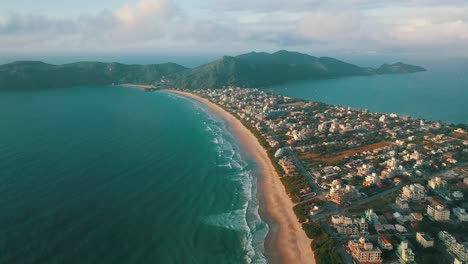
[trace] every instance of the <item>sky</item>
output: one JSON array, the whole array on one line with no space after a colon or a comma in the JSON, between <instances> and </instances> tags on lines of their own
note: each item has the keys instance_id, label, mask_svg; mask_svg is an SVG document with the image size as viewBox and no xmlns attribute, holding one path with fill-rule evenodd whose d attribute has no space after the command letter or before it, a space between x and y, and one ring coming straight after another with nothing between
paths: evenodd
<instances>
[{"instance_id":1,"label":"sky","mask_svg":"<svg viewBox=\"0 0 468 264\"><path fill-rule=\"evenodd\" d=\"M237 54L250 51L264 51L271 52L282 49L294 50L316 55L383 54L439 54L443 56L453 56L468 57L468 0L347 0L342 1L328 0L202 0L82 0L78 1L60 0L0 0L0 55L21 56L44 54L210 54Z\"/></svg>"}]
</instances>

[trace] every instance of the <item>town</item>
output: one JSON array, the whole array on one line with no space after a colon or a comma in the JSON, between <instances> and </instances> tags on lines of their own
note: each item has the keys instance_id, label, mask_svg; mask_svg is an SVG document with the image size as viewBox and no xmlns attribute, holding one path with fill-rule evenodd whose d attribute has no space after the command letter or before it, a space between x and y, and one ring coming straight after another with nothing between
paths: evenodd
<instances>
[{"instance_id":1,"label":"town","mask_svg":"<svg viewBox=\"0 0 468 264\"><path fill-rule=\"evenodd\" d=\"M465 211L467 204L464 199L468 189L468 134L464 125L458 126L392 114L383 114L291 98L261 90L229 87L225 89L190 91L220 106L235 116L254 133L268 152L290 197L295 204L294 210L306 233L314 239L312 244L318 263L341 259L342 263L468 263L468 215Z\"/></svg>"}]
</instances>

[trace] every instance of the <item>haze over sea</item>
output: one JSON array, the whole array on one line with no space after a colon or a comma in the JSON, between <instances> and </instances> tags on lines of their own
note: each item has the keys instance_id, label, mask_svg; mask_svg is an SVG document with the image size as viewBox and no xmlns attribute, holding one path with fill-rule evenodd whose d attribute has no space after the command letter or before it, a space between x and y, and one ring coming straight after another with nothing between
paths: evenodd
<instances>
[{"instance_id":1,"label":"haze over sea","mask_svg":"<svg viewBox=\"0 0 468 264\"><path fill-rule=\"evenodd\" d=\"M249 261L263 263L263 243L269 227L259 218L256 185L255 165L231 135L224 122L195 103L166 93L145 93L135 89L115 87L86 87L43 90L31 92L16 92L0 93L0 118L2 125L0 138L0 263L239 263Z\"/></svg>"}]
</instances>

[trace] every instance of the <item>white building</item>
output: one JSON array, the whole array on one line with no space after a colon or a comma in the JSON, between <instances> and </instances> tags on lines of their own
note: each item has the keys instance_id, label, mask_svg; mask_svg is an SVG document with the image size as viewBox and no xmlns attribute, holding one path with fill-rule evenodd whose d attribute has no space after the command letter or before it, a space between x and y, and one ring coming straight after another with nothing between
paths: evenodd
<instances>
[{"instance_id":1,"label":"white building","mask_svg":"<svg viewBox=\"0 0 468 264\"><path fill-rule=\"evenodd\" d=\"M365 181L370 185L376 184L380 182L380 177L375 173L373 173L371 174L367 176L366 175Z\"/></svg>"},{"instance_id":2,"label":"white building","mask_svg":"<svg viewBox=\"0 0 468 264\"><path fill-rule=\"evenodd\" d=\"M452 210L454 214L459 220L463 222L464 221L468 221L468 214L466 213L464 208L453 208L453 210Z\"/></svg>"},{"instance_id":3,"label":"white building","mask_svg":"<svg viewBox=\"0 0 468 264\"><path fill-rule=\"evenodd\" d=\"M451 252L457 256L460 261L465 262L463 263L468 262L468 247L467 243L458 243L454 237L452 235L445 231L439 231L438 236L441 241L447 248L447 250Z\"/></svg>"},{"instance_id":4,"label":"white building","mask_svg":"<svg viewBox=\"0 0 468 264\"><path fill-rule=\"evenodd\" d=\"M401 243L398 247L396 252L397 254L404 263L415 263L415 255L411 248L409 248L407 239L401 242Z\"/></svg>"},{"instance_id":5,"label":"white building","mask_svg":"<svg viewBox=\"0 0 468 264\"><path fill-rule=\"evenodd\" d=\"M426 233L418 232L416 234L416 238L417 242L419 242L424 248L433 247L434 247L434 239L427 234Z\"/></svg>"},{"instance_id":6,"label":"white building","mask_svg":"<svg viewBox=\"0 0 468 264\"><path fill-rule=\"evenodd\" d=\"M428 185L434 190L441 188L447 188L447 182L446 180L442 180L440 177L436 177L432 179L431 178L428 182Z\"/></svg>"},{"instance_id":7,"label":"white building","mask_svg":"<svg viewBox=\"0 0 468 264\"><path fill-rule=\"evenodd\" d=\"M439 205L434 205L430 204L432 205L428 205L427 210L427 214L431 217L436 221L448 221L450 218L450 210L443 206L438 204Z\"/></svg>"},{"instance_id":8,"label":"white building","mask_svg":"<svg viewBox=\"0 0 468 264\"><path fill-rule=\"evenodd\" d=\"M420 184L410 184L412 185L404 186L402 189L402 197L409 200L420 200L424 198L425 198L426 193L425 192L425 188Z\"/></svg>"}]
</instances>

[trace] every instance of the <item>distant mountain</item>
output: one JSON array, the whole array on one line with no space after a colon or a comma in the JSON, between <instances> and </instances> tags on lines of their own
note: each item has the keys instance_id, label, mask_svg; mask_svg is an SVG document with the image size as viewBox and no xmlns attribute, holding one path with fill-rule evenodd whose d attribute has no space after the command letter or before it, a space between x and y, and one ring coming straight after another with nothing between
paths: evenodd
<instances>
[{"instance_id":1,"label":"distant mountain","mask_svg":"<svg viewBox=\"0 0 468 264\"><path fill-rule=\"evenodd\" d=\"M301 53L282 50L271 54L263 52L251 52L234 57L225 56L213 62L191 69L172 63L145 65L127 65L118 63L82 62L60 65L53 65L35 61L23 61L0 65L0 89L67 87L68 86L101 85L128 83L149 84L157 83L162 79L166 80L162 87L195 89L208 88L220 88L228 86L251 87L263 87L282 83L293 80L326 79L343 77L347 76L406 73L425 71L422 67L399 63L383 65L377 69L361 67L332 58L326 57L316 57Z\"/></svg>"},{"instance_id":2,"label":"distant mountain","mask_svg":"<svg viewBox=\"0 0 468 264\"><path fill-rule=\"evenodd\" d=\"M405 64L400 62L389 65L391 64L384 64L375 71L379 74L393 74L412 73L426 71L423 67Z\"/></svg>"},{"instance_id":3,"label":"distant mountain","mask_svg":"<svg viewBox=\"0 0 468 264\"><path fill-rule=\"evenodd\" d=\"M256 87L263 87L286 82L292 80L325 79L361 75L371 75L393 73L411 73L425 70L424 68L400 63L390 65L386 64L377 69L361 67L332 58L326 57L316 57L296 52L291 52L282 50L271 54L263 52L253 52L233 57L225 56L218 60L208 64L173 74L169 77L170 81L168 85L172 87L193 89L206 88L217 88L225 86Z\"/></svg>"},{"instance_id":4,"label":"distant mountain","mask_svg":"<svg viewBox=\"0 0 468 264\"><path fill-rule=\"evenodd\" d=\"M106 85L124 83L132 83L151 84L170 74L188 69L175 63L170 63L146 65L128 65L117 63L87 62L82 62L60 65L54 65L36 61L22 61L3 65L0 66L0 89L23 89L46 88L75 86L94 85Z\"/></svg>"}]
</instances>

